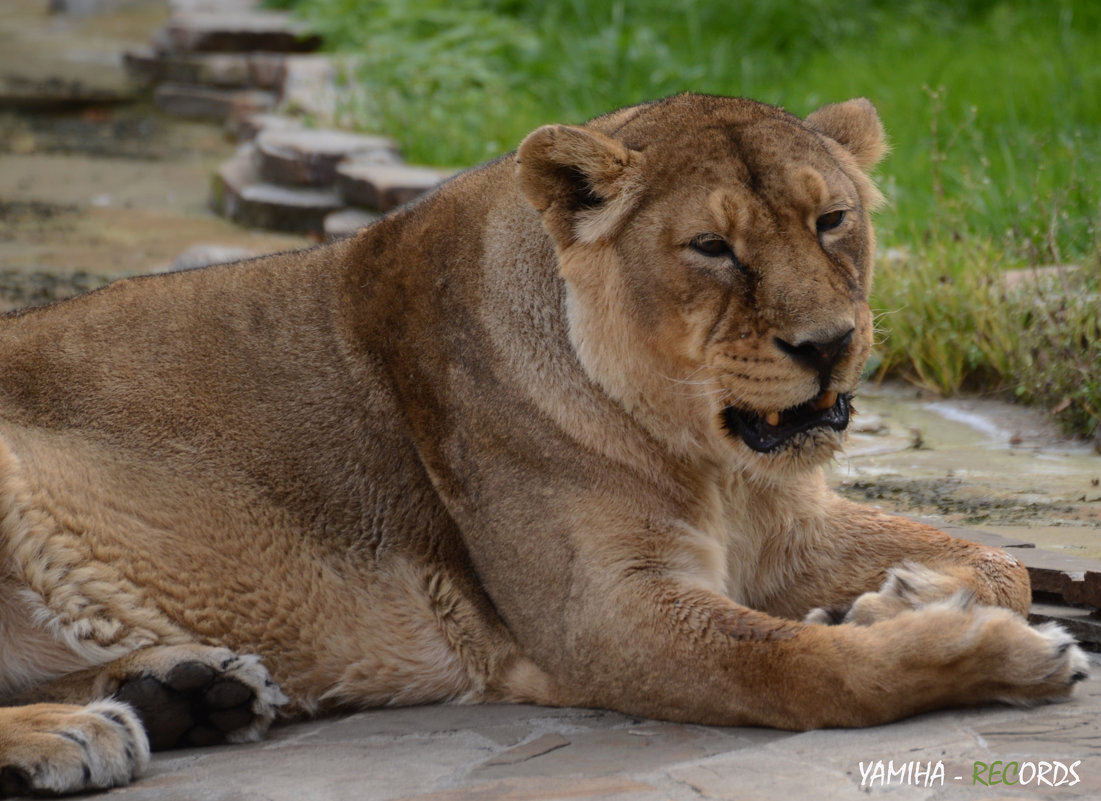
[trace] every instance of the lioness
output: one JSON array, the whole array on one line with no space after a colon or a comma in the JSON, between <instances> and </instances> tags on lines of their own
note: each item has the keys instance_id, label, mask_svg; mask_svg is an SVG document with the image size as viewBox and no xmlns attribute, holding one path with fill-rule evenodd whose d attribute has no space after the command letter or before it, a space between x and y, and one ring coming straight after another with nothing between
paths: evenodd
<instances>
[{"instance_id":1,"label":"lioness","mask_svg":"<svg viewBox=\"0 0 1101 801\"><path fill-rule=\"evenodd\" d=\"M794 728L871 725L947 705L1062 699L1085 674L1085 658L1061 629L1027 625L1028 575L1013 557L840 499L826 488L821 467L840 447L873 331L868 299L874 244L868 213L881 199L866 173L885 152L880 118L866 99L825 106L803 120L753 101L686 94L610 113L583 126L547 125L529 135L514 154L458 176L432 194L338 244L201 270L125 281L55 306L0 320L0 698L2 788L63 793L128 783L157 747L259 739L277 715L313 714L348 706L494 701L602 707L671 720Z\"/></svg>"}]
</instances>

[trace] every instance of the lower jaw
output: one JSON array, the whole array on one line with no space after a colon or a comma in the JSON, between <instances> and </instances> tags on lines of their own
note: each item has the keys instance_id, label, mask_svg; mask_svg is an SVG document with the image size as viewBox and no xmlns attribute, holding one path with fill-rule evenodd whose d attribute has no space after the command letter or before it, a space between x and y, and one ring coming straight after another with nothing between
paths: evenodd
<instances>
[{"instance_id":1,"label":"lower jaw","mask_svg":"<svg viewBox=\"0 0 1101 801\"><path fill-rule=\"evenodd\" d=\"M851 408L851 395L833 395L834 406L822 409L812 401L786 411L761 417L738 411L732 407L727 407L722 414L723 424L730 436L740 440L749 448L758 453L769 455L794 450L819 450L808 442L808 438L823 439L815 434L843 433L849 423ZM784 419L790 420L785 426ZM836 437L828 437L836 442Z\"/></svg>"}]
</instances>

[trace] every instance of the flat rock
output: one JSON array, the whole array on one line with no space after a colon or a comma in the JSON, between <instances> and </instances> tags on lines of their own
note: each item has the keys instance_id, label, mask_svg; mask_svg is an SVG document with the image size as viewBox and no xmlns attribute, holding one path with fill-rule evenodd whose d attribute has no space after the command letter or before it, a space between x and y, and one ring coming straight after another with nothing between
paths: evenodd
<instances>
[{"instance_id":1,"label":"flat rock","mask_svg":"<svg viewBox=\"0 0 1101 801\"><path fill-rule=\"evenodd\" d=\"M206 13L243 13L257 10L262 5L262 0L169 0L168 5L171 14Z\"/></svg>"},{"instance_id":2,"label":"flat rock","mask_svg":"<svg viewBox=\"0 0 1101 801\"><path fill-rule=\"evenodd\" d=\"M326 215L343 207L343 202L334 189L294 188L279 186L262 181L256 171L252 153L255 145L249 144L242 147L235 156L222 164L215 173L212 184L212 205L215 211L244 226L322 235Z\"/></svg>"},{"instance_id":3,"label":"flat rock","mask_svg":"<svg viewBox=\"0 0 1101 801\"><path fill-rule=\"evenodd\" d=\"M1101 609L1101 560L1073 556L1035 547L1032 543L1013 541L989 532L942 525L943 530L954 536L1004 548L1022 562L1028 570L1033 593L1037 600L1043 601L1049 599L1068 604Z\"/></svg>"},{"instance_id":4,"label":"flat rock","mask_svg":"<svg viewBox=\"0 0 1101 801\"><path fill-rule=\"evenodd\" d=\"M387 164L369 163L357 160L340 166L337 170L337 185L341 195L349 205L363 206L385 212L411 201L440 184L451 173L433 168L399 164Z\"/></svg>"},{"instance_id":5,"label":"flat rock","mask_svg":"<svg viewBox=\"0 0 1101 801\"><path fill-rule=\"evenodd\" d=\"M189 84L200 84L217 87L253 88L277 90L281 91L284 55L275 53L161 53L150 47L133 49L123 53L123 63L130 77L141 84L153 84L166 81Z\"/></svg>"},{"instance_id":6,"label":"flat rock","mask_svg":"<svg viewBox=\"0 0 1101 801\"><path fill-rule=\"evenodd\" d=\"M265 90L217 88L193 84L184 84L167 82L157 86L154 92L154 100L157 106L167 113L187 117L216 120L224 120L274 108L277 101L275 93Z\"/></svg>"},{"instance_id":7,"label":"flat rock","mask_svg":"<svg viewBox=\"0 0 1101 801\"><path fill-rule=\"evenodd\" d=\"M39 79L10 74L0 77L0 108L11 108L31 110L59 110L74 109L88 106L113 105L130 102L135 99L134 93L124 87L115 87L89 84L79 79L52 76Z\"/></svg>"},{"instance_id":8,"label":"flat rock","mask_svg":"<svg viewBox=\"0 0 1101 801\"><path fill-rule=\"evenodd\" d=\"M370 162L392 164L400 160L395 141L386 137L365 135L327 129L313 129L267 128L256 137L256 154L258 171L263 180L279 184L321 186L335 184L337 165L352 157Z\"/></svg>"},{"instance_id":9,"label":"flat rock","mask_svg":"<svg viewBox=\"0 0 1101 801\"><path fill-rule=\"evenodd\" d=\"M368 226L381 219L381 215L354 208L346 208L327 215L323 222L325 241L333 241L346 238L354 235L360 229Z\"/></svg>"},{"instance_id":10,"label":"flat rock","mask_svg":"<svg viewBox=\"0 0 1101 801\"><path fill-rule=\"evenodd\" d=\"M303 122L298 118L270 112L261 112L231 117L227 122L227 129L232 138L239 142L246 142L254 140L261 131L269 129L283 130L300 129L304 127Z\"/></svg>"},{"instance_id":11,"label":"flat rock","mask_svg":"<svg viewBox=\"0 0 1101 801\"><path fill-rule=\"evenodd\" d=\"M233 12L200 12L175 14L153 38L156 48L165 52L242 52L259 51L289 53L314 51L321 45L321 39L285 13L270 11Z\"/></svg>"},{"instance_id":12,"label":"flat rock","mask_svg":"<svg viewBox=\"0 0 1101 801\"><path fill-rule=\"evenodd\" d=\"M139 5L157 5L162 0L49 0L49 12L67 14L75 16L93 16L111 14Z\"/></svg>"}]
</instances>

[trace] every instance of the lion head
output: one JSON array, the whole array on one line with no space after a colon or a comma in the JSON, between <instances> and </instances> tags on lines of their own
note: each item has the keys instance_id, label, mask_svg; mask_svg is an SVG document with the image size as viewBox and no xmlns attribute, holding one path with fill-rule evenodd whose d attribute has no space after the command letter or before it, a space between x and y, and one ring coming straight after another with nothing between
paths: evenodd
<instances>
[{"instance_id":1,"label":"lion head","mask_svg":"<svg viewBox=\"0 0 1101 801\"><path fill-rule=\"evenodd\" d=\"M882 199L866 173L885 153L883 129L873 105L864 98L824 107L802 120L774 107L747 100L687 94L614 112L580 127L556 125L540 128L526 138L517 152L519 184L555 243L560 272L566 283L570 336L579 360L589 376L655 436L675 449L731 454L756 465L785 471L820 464L839 447L851 415L851 398L872 343L873 324L868 302L875 245L868 212Z\"/></svg>"}]
</instances>

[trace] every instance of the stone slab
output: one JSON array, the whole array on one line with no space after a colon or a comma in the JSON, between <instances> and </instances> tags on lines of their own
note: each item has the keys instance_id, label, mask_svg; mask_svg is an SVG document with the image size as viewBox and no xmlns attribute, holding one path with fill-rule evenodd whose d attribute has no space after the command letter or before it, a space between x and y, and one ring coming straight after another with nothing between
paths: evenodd
<instances>
[{"instance_id":1,"label":"stone slab","mask_svg":"<svg viewBox=\"0 0 1101 801\"><path fill-rule=\"evenodd\" d=\"M253 145L246 145L232 158L222 164L213 176L211 204L216 212L245 226L310 234L321 236L324 229L324 220L327 215L343 207L340 197L334 190L311 188L293 188L274 185L261 180L256 172L251 151Z\"/></svg>"},{"instance_id":2,"label":"stone slab","mask_svg":"<svg viewBox=\"0 0 1101 801\"><path fill-rule=\"evenodd\" d=\"M141 5L153 6L162 4L163 0L49 0L49 12L57 14L67 14L75 16L95 16L113 14Z\"/></svg>"},{"instance_id":3,"label":"stone slab","mask_svg":"<svg viewBox=\"0 0 1101 801\"><path fill-rule=\"evenodd\" d=\"M229 88L254 88L281 91L284 55L275 53L159 53L151 47L133 49L123 53L123 64L131 78L140 83L148 85L166 81Z\"/></svg>"},{"instance_id":4,"label":"stone slab","mask_svg":"<svg viewBox=\"0 0 1101 801\"><path fill-rule=\"evenodd\" d=\"M255 51L278 52L312 52L322 44L320 37L307 31L305 27L285 13L272 11L254 11L250 12L207 12L183 13L173 16L154 37L155 47L166 52L246 52Z\"/></svg>"},{"instance_id":5,"label":"stone slab","mask_svg":"<svg viewBox=\"0 0 1101 801\"><path fill-rule=\"evenodd\" d=\"M255 11L262 6L262 0L168 0L168 6L171 14L208 13L243 13Z\"/></svg>"},{"instance_id":6,"label":"stone slab","mask_svg":"<svg viewBox=\"0 0 1101 801\"><path fill-rule=\"evenodd\" d=\"M257 169L264 180L279 184L294 185L329 186L336 182L338 164L351 158L391 164L400 160L397 144L389 137L370 136L329 129L313 129L267 128L256 137Z\"/></svg>"},{"instance_id":7,"label":"stone slab","mask_svg":"<svg viewBox=\"0 0 1101 801\"><path fill-rule=\"evenodd\" d=\"M1034 595L1039 595L1041 599L1057 598L1069 604L1086 605L1101 610L1101 560L1073 556L1039 548L1030 542L1009 540L996 534L951 526L940 526L949 534L974 541L1005 548L1021 561L1028 569Z\"/></svg>"},{"instance_id":8,"label":"stone slab","mask_svg":"<svg viewBox=\"0 0 1101 801\"><path fill-rule=\"evenodd\" d=\"M276 105L277 97L271 91L248 89L227 89L198 85L166 82L157 86L154 92L154 102L164 112L179 116L199 119L224 120L272 109Z\"/></svg>"},{"instance_id":9,"label":"stone slab","mask_svg":"<svg viewBox=\"0 0 1101 801\"><path fill-rule=\"evenodd\" d=\"M446 171L418 166L369 163L357 160L340 166L337 170L337 185L341 195L348 204L376 209L386 212L405 204L436 187L450 174Z\"/></svg>"},{"instance_id":10,"label":"stone slab","mask_svg":"<svg viewBox=\"0 0 1101 801\"><path fill-rule=\"evenodd\" d=\"M227 131L232 138L239 142L249 142L255 139L261 131L268 129L300 129L305 127L301 119L273 112L260 112L235 116L227 120Z\"/></svg>"},{"instance_id":11,"label":"stone slab","mask_svg":"<svg viewBox=\"0 0 1101 801\"><path fill-rule=\"evenodd\" d=\"M325 241L333 241L350 237L362 228L366 227L381 219L382 215L373 213L361 209L349 208L337 211L327 215L324 220L323 226Z\"/></svg>"},{"instance_id":12,"label":"stone slab","mask_svg":"<svg viewBox=\"0 0 1101 801\"><path fill-rule=\"evenodd\" d=\"M124 87L111 87L89 84L81 80L61 77L31 78L19 75L8 74L0 77L0 107L33 111L62 111L91 106L116 105L133 101L136 94Z\"/></svg>"},{"instance_id":13,"label":"stone slab","mask_svg":"<svg viewBox=\"0 0 1101 801\"><path fill-rule=\"evenodd\" d=\"M1079 643L1094 651L1101 651L1101 616L1094 610L1063 605L1033 602L1028 619L1034 623L1054 622L1066 629Z\"/></svg>"},{"instance_id":14,"label":"stone slab","mask_svg":"<svg viewBox=\"0 0 1101 801\"><path fill-rule=\"evenodd\" d=\"M133 785L94 796L109 801L160 801L169 797L220 801L535 801L539 799L602 799L606 801L662 801L816 799L890 798L903 800L1046 799L1053 801L1093 801L1101 796L1101 680L1095 675L1078 686L1073 701L1029 709L1002 706L937 712L878 727L796 733L747 727L709 727L643 720L611 712L516 705L430 706L375 710L274 727L267 740L254 744L156 753L146 775ZM995 761L1077 764L1078 784L1053 787L1038 784L985 786L974 777ZM877 762L918 765L909 778L887 781L871 767ZM926 782L937 762L942 764L943 778Z\"/></svg>"}]
</instances>

